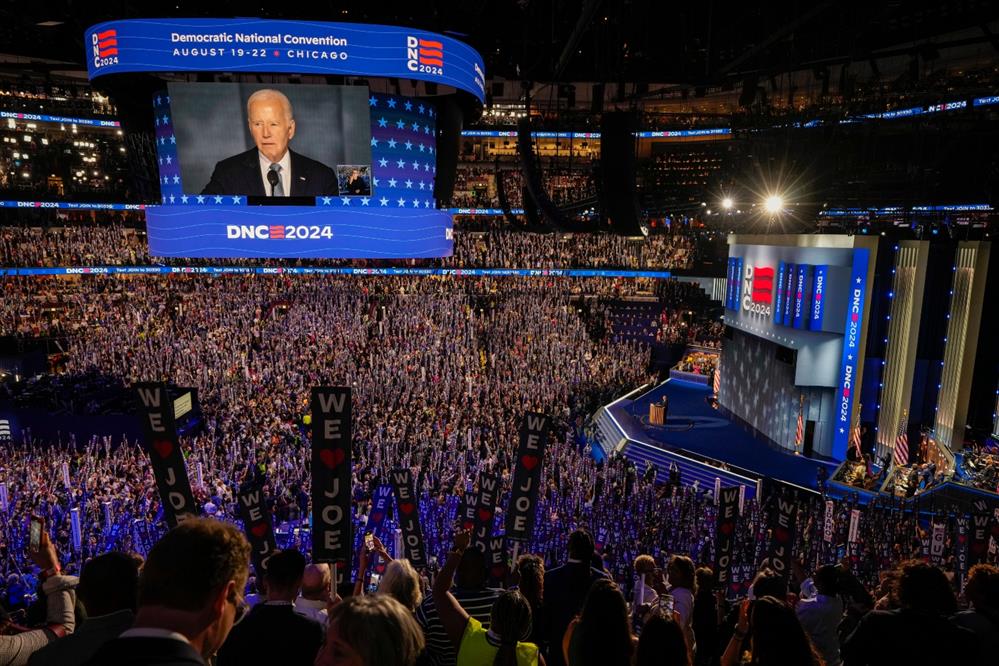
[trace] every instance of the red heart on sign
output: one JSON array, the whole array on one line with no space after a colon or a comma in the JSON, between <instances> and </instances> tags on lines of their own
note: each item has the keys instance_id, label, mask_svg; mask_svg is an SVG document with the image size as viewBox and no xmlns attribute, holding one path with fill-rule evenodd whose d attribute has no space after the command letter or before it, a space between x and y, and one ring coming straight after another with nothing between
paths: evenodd
<instances>
[{"instance_id":1,"label":"red heart on sign","mask_svg":"<svg viewBox=\"0 0 999 666\"><path fill-rule=\"evenodd\" d=\"M383 514L379 512L380 513L375 513L371 515L371 521L375 523L379 523L381 522L383 518Z\"/></svg>"},{"instance_id":2,"label":"red heart on sign","mask_svg":"<svg viewBox=\"0 0 999 666\"><path fill-rule=\"evenodd\" d=\"M734 582L730 584L729 588L734 592L738 592L741 588L741 584L736 582Z\"/></svg>"},{"instance_id":3,"label":"red heart on sign","mask_svg":"<svg viewBox=\"0 0 999 666\"><path fill-rule=\"evenodd\" d=\"M966 535L961 534L963 535L958 535L958 542L962 544L966 543L967 539Z\"/></svg>"},{"instance_id":4,"label":"red heart on sign","mask_svg":"<svg viewBox=\"0 0 999 666\"><path fill-rule=\"evenodd\" d=\"M784 528L778 527L775 532L775 538L778 543L786 543L790 541L790 533Z\"/></svg>"},{"instance_id":5,"label":"red heart on sign","mask_svg":"<svg viewBox=\"0 0 999 666\"><path fill-rule=\"evenodd\" d=\"M166 440L158 440L153 442L153 447L162 459L166 459L173 451L173 442Z\"/></svg>"},{"instance_id":6,"label":"red heart on sign","mask_svg":"<svg viewBox=\"0 0 999 666\"><path fill-rule=\"evenodd\" d=\"M386 566L387 565L383 562L379 562L375 567L375 572L379 574L380 575L384 573Z\"/></svg>"},{"instance_id":7,"label":"red heart on sign","mask_svg":"<svg viewBox=\"0 0 999 666\"><path fill-rule=\"evenodd\" d=\"M268 530L268 525L265 523L260 523L253 526L250 531L255 537L259 538L263 538L267 534Z\"/></svg>"},{"instance_id":8,"label":"red heart on sign","mask_svg":"<svg viewBox=\"0 0 999 666\"><path fill-rule=\"evenodd\" d=\"M493 513L481 507L478 511L478 516L480 521L484 522L489 521L492 517Z\"/></svg>"},{"instance_id":9,"label":"red heart on sign","mask_svg":"<svg viewBox=\"0 0 999 666\"><path fill-rule=\"evenodd\" d=\"M492 566L490 570L491 576L496 579L503 578L506 572L506 566L503 564L498 564Z\"/></svg>"},{"instance_id":10,"label":"red heart on sign","mask_svg":"<svg viewBox=\"0 0 999 666\"><path fill-rule=\"evenodd\" d=\"M469 531L467 530L471 530L474 526L474 523L471 521L465 521L462 526L464 530Z\"/></svg>"},{"instance_id":11,"label":"red heart on sign","mask_svg":"<svg viewBox=\"0 0 999 666\"><path fill-rule=\"evenodd\" d=\"M721 524L719 529L723 534L728 535L732 533L733 529L733 524L730 522L725 522Z\"/></svg>"},{"instance_id":12,"label":"red heart on sign","mask_svg":"<svg viewBox=\"0 0 999 666\"><path fill-rule=\"evenodd\" d=\"M970 548L971 552L975 554L982 554L985 550L985 543L980 541L975 541L977 542L973 542Z\"/></svg>"},{"instance_id":13,"label":"red heart on sign","mask_svg":"<svg viewBox=\"0 0 999 666\"><path fill-rule=\"evenodd\" d=\"M402 513L408 515L412 513L415 507L413 503L407 502L399 504L399 508Z\"/></svg>"},{"instance_id":14,"label":"red heart on sign","mask_svg":"<svg viewBox=\"0 0 999 666\"><path fill-rule=\"evenodd\" d=\"M538 464L539 460L537 456L529 455L525 455L521 457L521 463L523 467L530 471Z\"/></svg>"},{"instance_id":15,"label":"red heart on sign","mask_svg":"<svg viewBox=\"0 0 999 666\"><path fill-rule=\"evenodd\" d=\"M319 455L321 462L330 469L334 469L345 460L345 453L343 449L321 449Z\"/></svg>"}]
</instances>

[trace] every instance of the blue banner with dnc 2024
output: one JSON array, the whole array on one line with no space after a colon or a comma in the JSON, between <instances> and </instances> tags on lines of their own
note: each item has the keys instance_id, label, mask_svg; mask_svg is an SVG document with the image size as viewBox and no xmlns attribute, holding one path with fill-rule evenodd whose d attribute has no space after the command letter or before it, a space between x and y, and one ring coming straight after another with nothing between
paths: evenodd
<instances>
[{"instance_id":1,"label":"blue banner with dnc 2024","mask_svg":"<svg viewBox=\"0 0 999 666\"><path fill-rule=\"evenodd\" d=\"M182 19L165 18L109 21L92 26L85 33L89 79L112 74L151 72L213 71L386 77L419 80L450 86L473 95L481 104L484 100L485 73L482 57L475 49L453 38L412 28L378 25L247 18L233 19Z\"/></svg>"}]
</instances>

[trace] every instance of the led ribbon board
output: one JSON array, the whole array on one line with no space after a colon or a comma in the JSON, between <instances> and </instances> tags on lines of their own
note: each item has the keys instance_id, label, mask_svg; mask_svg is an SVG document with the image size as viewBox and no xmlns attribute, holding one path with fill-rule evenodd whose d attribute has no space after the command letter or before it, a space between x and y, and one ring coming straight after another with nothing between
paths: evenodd
<instances>
[{"instance_id":1,"label":"led ribbon board","mask_svg":"<svg viewBox=\"0 0 999 666\"><path fill-rule=\"evenodd\" d=\"M112 74L166 72L240 72L385 77L420 80L449 86L473 95L480 103L484 102L484 64L481 56L470 46L452 38L416 29L381 25L258 19L170 19L121 20L99 23L84 32L89 79Z\"/></svg>"}]
</instances>

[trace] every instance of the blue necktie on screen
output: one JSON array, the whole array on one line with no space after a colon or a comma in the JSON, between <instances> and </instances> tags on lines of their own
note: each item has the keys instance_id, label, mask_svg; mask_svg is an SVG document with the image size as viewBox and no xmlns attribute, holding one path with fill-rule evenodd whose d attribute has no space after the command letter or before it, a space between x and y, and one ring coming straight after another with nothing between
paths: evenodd
<instances>
[{"instance_id":1,"label":"blue necktie on screen","mask_svg":"<svg viewBox=\"0 0 999 666\"><path fill-rule=\"evenodd\" d=\"M272 163L269 168L268 181L272 185L271 196L285 196L283 185L280 174L282 167L279 163Z\"/></svg>"}]
</instances>

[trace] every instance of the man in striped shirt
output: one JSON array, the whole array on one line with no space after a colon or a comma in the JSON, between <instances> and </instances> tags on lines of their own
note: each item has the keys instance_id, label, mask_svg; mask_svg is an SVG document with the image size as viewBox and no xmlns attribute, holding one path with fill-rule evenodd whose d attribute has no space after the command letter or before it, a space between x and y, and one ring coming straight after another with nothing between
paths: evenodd
<instances>
[{"instance_id":1,"label":"man in striped shirt","mask_svg":"<svg viewBox=\"0 0 999 666\"><path fill-rule=\"evenodd\" d=\"M476 548L468 548L464 552L456 574L456 584L452 593L466 612L481 623L485 629L489 628L492 605L502 590L485 587L486 575L484 554ZM415 612L415 616L424 632L426 643L425 651L418 662L422 665L443 666L456 666L456 653L443 628L431 595L428 595Z\"/></svg>"}]
</instances>

